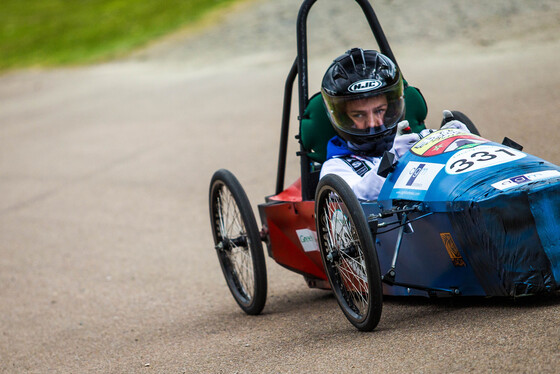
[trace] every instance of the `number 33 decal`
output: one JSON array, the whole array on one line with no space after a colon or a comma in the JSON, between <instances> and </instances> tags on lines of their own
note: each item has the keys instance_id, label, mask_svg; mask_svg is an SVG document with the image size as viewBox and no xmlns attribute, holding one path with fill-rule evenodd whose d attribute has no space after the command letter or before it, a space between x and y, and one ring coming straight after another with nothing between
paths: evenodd
<instances>
[{"instance_id":1,"label":"number 33 decal","mask_svg":"<svg viewBox=\"0 0 560 374\"><path fill-rule=\"evenodd\" d=\"M456 153L447 161L445 169L448 174L458 174L468 172L517 160L526 156L525 154L514 149L488 145L483 145L472 148L463 150Z\"/></svg>"}]
</instances>

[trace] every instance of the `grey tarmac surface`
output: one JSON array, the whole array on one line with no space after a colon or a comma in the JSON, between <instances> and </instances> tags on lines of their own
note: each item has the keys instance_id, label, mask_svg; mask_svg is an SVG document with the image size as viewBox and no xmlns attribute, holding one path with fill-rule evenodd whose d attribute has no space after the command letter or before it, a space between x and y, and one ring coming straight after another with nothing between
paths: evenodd
<instances>
[{"instance_id":1,"label":"grey tarmac surface","mask_svg":"<svg viewBox=\"0 0 560 374\"><path fill-rule=\"evenodd\" d=\"M267 259L269 294L262 316L244 316L229 294L213 249L208 217L207 194L212 172L223 167L237 174L254 207L274 190L284 81L294 57L293 30L298 1L252 1L219 18L217 27L179 34L123 60L89 67L6 73L0 79L0 373L344 373L445 373L486 372L499 373L558 372L560 364L560 296L522 300L472 299L442 300L386 298L380 326L373 333L358 333L345 319L330 292L308 289L302 278ZM560 13L558 2L498 1L473 3L422 1L378 1L376 9L407 79L422 89L430 108L428 126L438 127L443 109L457 109L469 114L486 138L499 142L505 135L526 146L523 150L560 164L558 107L560 102ZM332 2L311 21L322 31L311 37L317 47L310 50L311 91L318 90L320 77L332 59L353 45L369 45L369 36L353 29L355 14L340 10L339 2ZM290 144L287 181L295 180L299 171L295 140ZM347 32L329 34L329 26L342 26Z\"/></svg>"}]
</instances>

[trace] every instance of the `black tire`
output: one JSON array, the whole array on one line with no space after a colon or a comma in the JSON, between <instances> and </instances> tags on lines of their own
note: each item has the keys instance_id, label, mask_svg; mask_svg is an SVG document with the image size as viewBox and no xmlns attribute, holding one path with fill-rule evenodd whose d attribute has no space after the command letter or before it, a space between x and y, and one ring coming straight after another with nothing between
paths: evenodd
<instances>
[{"instance_id":1,"label":"black tire","mask_svg":"<svg viewBox=\"0 0 560 374\"><path fill-rule=\"evenodd\" d=\"M480 133L473 122L472 122L468 116L461 112L456 110L454 110L450 112L453 114L453 118L465 124L469 131L473 134L480 136ZM445 119L443 119L440 128L446 123Z\"/></svg>"},{"instance_id":2,"label":"black tire","mask_svg":"<svg viewBox=\"0 0 560 374\"><path fill-rule=\"evenodd\" d=\"M315 203L315 217L321 256L330 284L338 303L346 317L359 331L372 331L379 322L382 311L382 286L378 258L371 233L363 211L354 193L344 180L337 175L329 174L321 179L316 190Z\"/></svg>"},{"instance_id":3,"label":"black tire","mask_svg":"<svg viewBox=\"0 0 560 374\"><path fill-rule=\"evenodd\" d=\"M235 300L244 312L250 315L258 315L263 309L265 304L267 292L267 282L266 267L260 234L249 200L238 180L231 172L222 169L215 172L211 181L209 195L209 201L211 224L215 246L221 267L228 286Z\"/></svg>"}]
</instances>

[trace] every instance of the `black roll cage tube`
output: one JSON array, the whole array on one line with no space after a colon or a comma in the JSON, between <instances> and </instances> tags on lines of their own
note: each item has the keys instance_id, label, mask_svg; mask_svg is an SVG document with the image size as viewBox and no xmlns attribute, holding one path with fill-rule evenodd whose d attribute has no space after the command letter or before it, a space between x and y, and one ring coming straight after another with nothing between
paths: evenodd
<instances>
[{"instance_id":1,"label":"black roll cage tube","mask_svg":"<svg viewBox=\"0 0 560 374\"><path fill-rule=\"evenodd\" d=\"M288 138L292 96L293 86L296 75L298 79L299 111L300 131L305 109L308 104L309 97L308 86L307 34L307 19L310 9L317 0L304 0L299 11L297 21L297 56L286 79L283 103L282 121L277 172L276 194L281 193L284 189L284 184ZM367 20L381 52L388 57L398 66L381 26L371 5L367 0L355 0L361 8ZM310 160L300 140L300 152L298 152L300 157L302 193L302 200L312 200L314 197L314 191L310 191L310 187L312 182L310 168Z\"/></svg>"}]
</instances>

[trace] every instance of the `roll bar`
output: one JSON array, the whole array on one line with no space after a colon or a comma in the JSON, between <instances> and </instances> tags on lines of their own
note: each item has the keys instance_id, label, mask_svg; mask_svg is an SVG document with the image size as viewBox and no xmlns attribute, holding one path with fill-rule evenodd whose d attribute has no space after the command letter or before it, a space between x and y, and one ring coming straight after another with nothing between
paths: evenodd
<instances>
[{"instance_id":1,"label":"roll bar","mask_svg":"<svg viewBox=\"0 0 560 374\"><path fill-rule=\"evenodd\" d=\"M300 129L305 110L309 102L308 80L307 37L307 18L311 8L317 0L304 0L300 8L297 19L297 56L286 79L284 96L279 154L276 189L276 195L284 190L284 183L290 116L293 85L297 74L298 79L299 113ZM372 7L368 0L355 0L361 8L367 20L381 52L388 57L398 66L397 62L391 50L384 33ZM310 200L314 198L314 185L310 170L310 160L300 140L300 152L297 153L300 157L302 192L302 200Z\"/></svg>"}]
</instances>

